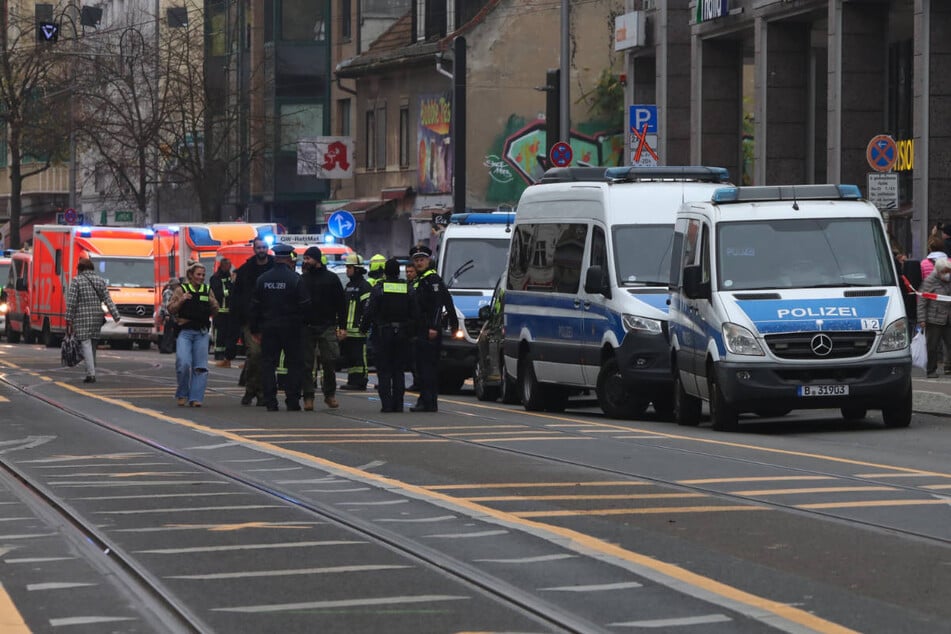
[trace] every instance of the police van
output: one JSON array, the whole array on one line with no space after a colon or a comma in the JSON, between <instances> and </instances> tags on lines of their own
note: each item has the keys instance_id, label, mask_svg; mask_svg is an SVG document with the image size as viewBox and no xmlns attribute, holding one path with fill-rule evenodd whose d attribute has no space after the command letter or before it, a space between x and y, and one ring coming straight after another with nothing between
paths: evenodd
<instances>
[{"instance_id":1,"label":"police van","mask_svg":"<svg viewBox=\"0 0 951 634\"><path fill-rule=\"evenodd\" d=\"M652 401L657 412L668 415L672 407L667 327L670 261L675 215L683 200L706 199L729 178L725 168L699 167L557 168L547 171L540 183L527 188L520 198L509 256L504 310L504 379L513 376L524 407L529 410L564 410L570 393L596 389L599 405L609 417L627 418L642 415Z\"/></svg>"},{"instance_id":2,"label":"police van","mask_svg":"<svg viewBox=\"0 0 951 634\"><path fill-rule=\"evenodd\" d=\"M683 204L675 226L671 279L670 340L674 381L675 419L682 425L696 425L700 422L702 400L708 402L714 429L736 430L741 412L777 417L795 409L839 408L845 420L863 419L869 409L881 410L886 427L904 427L910 424L912 409L911 363L904 305L880 213L851 185L798 185L721 188L706 201Z\"/></svg>"},{"instance_id":3,"label":"police van","mask_svg":"<svg viewBox=\"0 0 951 634\"><path fill-rule=\"evenodd\" d=\"M478 337L485 320L479 317L479 307L489 304L495 287L504 268L511 235L511 226L516 216L512 212L498 211L494 212L453 214L437 245L437 272L443 280L452 296L459 323L459 331L445 334L439 368L440 393L456 393L472 374L476 362Z\"/></svg>"}]
</instances>

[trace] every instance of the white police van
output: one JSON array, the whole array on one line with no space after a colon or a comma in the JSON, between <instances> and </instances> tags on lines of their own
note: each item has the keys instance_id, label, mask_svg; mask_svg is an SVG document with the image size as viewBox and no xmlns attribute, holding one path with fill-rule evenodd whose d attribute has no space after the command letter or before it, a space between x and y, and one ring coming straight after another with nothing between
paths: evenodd
<instances>
[{"instance_id":1,"label":"white police van","mask_svg":"<svg viewBox=\"0 0 951 634\"><path fill-rule=\"evenodd\" d=\"M669 415L672 405L667 328L670 258L676 212L684 200L706 199L729 178L725 168L687 167L556 168L548 171L539 184L528 187L520 198L509 257L504 308L504 378L514 377L525 409L562 411L570 393L595 389L603 411L611 417L632 417L642 414L652 401L657 412Z\"/></svg>"},{"instance_id":2,"label":"white police van","mask_svg":"<svg viewBox=\"0 0 951 634\"><path fill-rule=\"evenodd\" d=\"M868 409L881 409L886 427L905 427L910 423L912 410L911 367L905 310L881 216L875 207L862 199L857 187L850 185L801 185L721 188L706 201L685 203L676 218L671 280L670 341L674 376L675 417L680 424L695 425L700 421L702 401L708 401L714 429L736 430L740 413L753 412L763 416L782 415L793 409L840 408L844 419L863 419Z\"/></svg>"},{"instance_id":3,"label":"white police van","mask_svg":"<svg viewBox=\"0 0 951 634\"><path fill-rule=\"evenodd\" d=\"M479 307L489 304L495 287L504 268L512 231L511 226L515 218L514 212L454 213L436 245L437 272L443 280L452 296L459 323L459 331L445 333L442 347L439 371L440 393L453 393L459 390L466 379L472 376L477 356L477 339L485 320L479 316Z\"/></svg>"}]
</instances>

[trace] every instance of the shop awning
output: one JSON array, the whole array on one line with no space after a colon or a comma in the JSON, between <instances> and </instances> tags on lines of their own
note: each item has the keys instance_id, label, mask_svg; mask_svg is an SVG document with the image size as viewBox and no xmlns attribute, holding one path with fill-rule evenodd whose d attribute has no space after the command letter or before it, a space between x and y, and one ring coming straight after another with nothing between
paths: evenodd
<instances>
[{"instance_id":1,"label":"shop awning","mask_svg":"<svg viewBox=\"0 0 951 634\"><path fill-rule=\"evenodd\" d=\"M365 218L372 218L375 213L385 211L385 208L393 202L392 200L386 200L375 198L362 198L345 202L328 209L322 209L325 223L335 211L345 210L349 212L358 220Z\"/></svg>"}]
</instances>

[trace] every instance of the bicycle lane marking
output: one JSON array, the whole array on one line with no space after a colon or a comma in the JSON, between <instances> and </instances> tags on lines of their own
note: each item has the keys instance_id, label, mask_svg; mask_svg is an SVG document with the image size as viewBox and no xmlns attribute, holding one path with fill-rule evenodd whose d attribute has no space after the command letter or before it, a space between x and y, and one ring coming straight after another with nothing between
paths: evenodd
<instances>
[{"instance_id":1,"label":"bicycle lane marking","mask_svg":"<svg viewBox=\"0 0 951 634\"><path fill-rule=\"evenodd\" d=\"M585 556L609 557L633 572L674 590L723 607L770 626L788 632L821 632L829 634L858 634L853 630L795 607L759 596L690 571L684 568L610 543L574 530L524 519L512 514L395 479L364 471L309 454L261 441L246 438L237 433L220 430L120 400L103 396L63 382L55 382L58 387L148 417L184 427L203 434L217 436L338 475L386 489L398 489L402 494L468 515L476 519L523 531Z\"/></svg>"}]
</instances>

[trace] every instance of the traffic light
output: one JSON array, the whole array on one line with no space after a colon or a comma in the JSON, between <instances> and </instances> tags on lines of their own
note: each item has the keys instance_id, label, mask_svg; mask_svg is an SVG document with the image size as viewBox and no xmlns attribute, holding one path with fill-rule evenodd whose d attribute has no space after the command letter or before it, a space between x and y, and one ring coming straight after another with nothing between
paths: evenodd
<instances>
[{"instance_id":1,"label":"traffic light","mask_svg":"<svg viewBox=\"0 0 951 634\"><path fill-rule=\"evenodd\" d=\"M560 69L549 69L546 74L546 83L545 87L546 97L546 159L551 156L552 147L560 141Z\"/></svg>"},{"instance_id":2,"label":"traffic light","mask_svg":"<svg viewBox=\"0 0 951 634\"><path fill-rule=\"evenodd\" d=\"M59 33L59 25L54 21L53 4L35 4L36 39L39 43L53 43L58 41Z\"/></svg>"}]
</instances>

